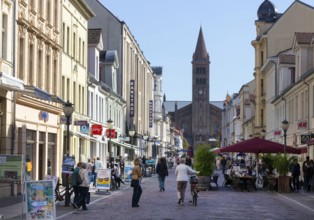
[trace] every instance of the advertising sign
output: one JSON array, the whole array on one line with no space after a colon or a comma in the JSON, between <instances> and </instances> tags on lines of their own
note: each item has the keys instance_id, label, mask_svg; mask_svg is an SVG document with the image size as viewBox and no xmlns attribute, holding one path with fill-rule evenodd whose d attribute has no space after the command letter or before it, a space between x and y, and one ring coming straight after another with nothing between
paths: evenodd
<instances>
[{"instance_id":1,"label":"advertising sign","mask_svg":"<svg viewBox=\"0 0 314 220\"><path fill-rule=\"evenodd\" d=\"M22 178L22 156L20 155L8 155L0 154L0 182L21 182Z\"/></svg>"},{"instance_id":2,"label":"advertising sign","mask_svg":"<svg viewBox=\"0 0 314 220\"><path fill-rule=\"evenodd\" d=\"M102 133L102 127L103 129L102 125L98 124L93 124L91 130L92 135L101 135Z\"/></svg>"},{"instance_id":3,"label":"advertising sign","mask_svg":"<svg viewBox=\"0 0 314 220\"><path fill-rule=\"evenodd\" d=\"M81 125L80 128L80 132L85 134L89 134L89 129L90 131L89 126L89 124L85 124L87 125Z\"/></svg>"},{"instance_id":4,"label":"advertising sign","mask_svg":"<svg viewBox=\"0 0 314 220\"><path fill-rule=\"evenodd\" d=\"M110 190L111 176L111 169L99 169L97 172L96 188L99 189Z\"/></svg>"},{"instance_id":5,"label":"advertising sign","mask_svg":"<svg viewBox=\"0 0 314 220\"><path fill-rule=\"evenodd\" d=\"M55 197L54 192L54 185L52 180L43 180L41 181L27 181L25 182L26 194L26 211L27 209L26 218L28 220L33 219L37 220L38 219L52 220L56 219Z\"/></svg>"},{"instance_id":6,"label":"advertising sign","mask_svg":"<svg viewBox=\"0 0 314 220\"><path fill-rule=\"evenodd\" d=\"M149 103L149 127L152 128L153 126L153 100L150 100Z\"/></svg>"},{"instance_id":7,"label":"advertising sign","mask_svg":"<svg viewBox=\"0 0 314 220\"><path fill-rule=\"evenodd\" d=\"M115 129L106 129L106 137L108 138L112 138L112 139L116 138L116 134Z\"/></svg>"},{"instance_id":8,"label":"advertising sign","mask_svg":"<svg viewBox=\"0 0 314 220\"><path fill-rule=\"evenodd\" d=\"M63 157L62 172L63 173L71 173L74 168L75 164L75 157L73 156L66 155Z\"/></svg>"},{"instance_id":9,"label":"advertising sign","mask_svg":"<svg viewBox=\"0 0 314 220\"><path fill-rule=\"evenodd\" d=\"M124 171L124 179L127 181L131 181L132 178L131 173L134 166L133 161L127 161L125 162Z\"/></svg>"}]
</instances>

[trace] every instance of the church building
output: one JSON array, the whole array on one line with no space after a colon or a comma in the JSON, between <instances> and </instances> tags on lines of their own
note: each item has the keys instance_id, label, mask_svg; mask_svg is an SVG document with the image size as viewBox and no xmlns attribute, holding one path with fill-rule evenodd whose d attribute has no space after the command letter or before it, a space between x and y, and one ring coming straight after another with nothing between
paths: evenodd
<instances>
[{"instance_id":1,"label":"church building","mask_svg":"<svg viewBox=\"0 0 314 220\"><path fill-rule=\"evenodd\" d=\"M221 127L222 114L223 102L221 101L213 102L209 101L210 89L210 58L206 48L203 32L201 26L199 33L195 51L192 57L192 101L168 101L164 100L164 105L166 110L169 114L175 128L179 130L183 130L183 135L189 143L190 146L195 150L198 144L205 143L209 143L209 140L215 139L219 142L219 135Z\"/></svg>"}]
</instances>

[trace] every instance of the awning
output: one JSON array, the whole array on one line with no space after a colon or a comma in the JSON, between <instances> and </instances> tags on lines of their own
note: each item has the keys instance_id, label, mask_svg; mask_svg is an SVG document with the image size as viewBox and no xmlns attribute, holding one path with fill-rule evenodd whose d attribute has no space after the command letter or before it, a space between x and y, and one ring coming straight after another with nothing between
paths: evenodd
<instances>
[{"instance_id":1,"label":"awning","mask_svg":"<svg viewBox=\"0 0 314 220\"><path fill-rule=\"evenodd\" d=\"M137 146L125 143L122 143L111 139L111 142L115 144L126 148L133 149L139 149L139 147Z\"/></svg>"},{"instance_id":2,"label":"awning","mask_svg":"<svg viewBox=\"0 0 314 220\"><path fill-rule=\"evenodd\" d=\"M70 131L71 134L74 135L75 135L82 138L95 142L103 143L107 143L106 142L96 138L83 133L74 131Z\"/></svg>"},{"instance_id":3,"label":"awning","mask_svg":"<svg viewBox=\"0 0 314 220\"><path fill-rule=\"evenodd\" d=\"M4 72L0 72L0 87L4 88L11 91L24 91L24 88L23 81Z\"/></svg>"},{"instance_id":4,"label":"awning","mask_svg":"<svg viewBox=\"0 0 314 220\"><path fill-rule=\"evenodd\" d=\"M67 103L59 97L51 94L39 88L34 86L24 85L24 87L25 89L23 93L27 95L32 96L32 97L40 99L54 102L62 104L63 104Z\"/></svg>"}]
</instances>

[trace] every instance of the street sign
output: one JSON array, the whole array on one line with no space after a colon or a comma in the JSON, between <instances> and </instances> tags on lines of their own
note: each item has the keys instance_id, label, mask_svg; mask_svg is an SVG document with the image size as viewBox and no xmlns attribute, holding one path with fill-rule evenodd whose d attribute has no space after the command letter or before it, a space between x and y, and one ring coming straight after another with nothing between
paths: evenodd
<instances>
[{"instance_id":1,"label":"street sign","mask_svg":"<svg viewBox=\"0 0 314 220\"><path fill-rule=\"evenodd\" d=\"M301 144L305 144L310 141L312 140L310 139L314 139L314 134L312 133L310 134L301 135Z\"/></svg>"},{"instance_id":2,"label":"street sign","mask_svg":"<svg viewBox=\"0 0 314 220\"><path fill-rule=\"evenodd\" d=\"M84 126L88 125L88 122L86 120L75 120L74 123L74 125L79 126L86 125Z\"/></svg>"}]
</instances>

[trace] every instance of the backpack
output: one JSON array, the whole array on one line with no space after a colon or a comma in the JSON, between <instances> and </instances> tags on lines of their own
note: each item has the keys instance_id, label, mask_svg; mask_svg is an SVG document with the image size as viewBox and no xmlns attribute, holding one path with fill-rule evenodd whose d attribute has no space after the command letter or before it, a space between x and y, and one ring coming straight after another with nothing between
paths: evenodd
<instances>
[{"instance_id":1,"label":"backpack","mask_svg":"<svg viewBox=\"0 0 314 220\"><path fill-rule=\"evenodd\" d=\"M77 185L81 185L83 182L83 181L80 175L81 171L76 175L76 181Z\"/></svg>"}]
</instances>

